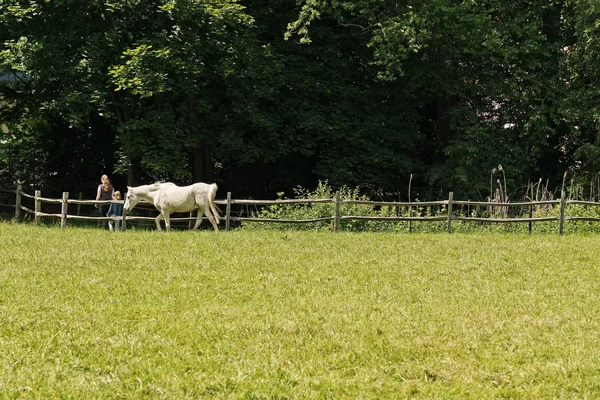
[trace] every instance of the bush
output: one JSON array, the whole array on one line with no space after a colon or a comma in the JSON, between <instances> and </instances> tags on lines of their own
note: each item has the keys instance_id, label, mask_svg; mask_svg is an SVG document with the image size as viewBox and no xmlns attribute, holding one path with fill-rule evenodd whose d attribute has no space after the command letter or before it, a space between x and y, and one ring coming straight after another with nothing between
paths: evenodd
<instances>
[{"instance_id":1,"label":"bush","mask_svg":"<svg viewBox=\"0 0 600 400\"><path fill-rule=\"evenodd\" d=\"M318 222L289 224L269 222L243 222L243 228L250 229L299 230L334 230L335 203L325 203L283 204L271 205L251 214L252 218L294 220L306 220L324 218L332 219ZM447 232L447 221L374 221L341 219L339 230L357 232L409 232L426 233ZM524 222L506 223L497 223L466 221L452 221L452 232L469 233L497 232L528 233L528 224ZM387 206L375 207L369 204L346 204L342 203L339 210L343 216L367 216L376 217L409 216L408 207ZM513 218L526 218L530 215L527 207L511 207L503 214L499 208L493 209L478 207L474 209L454 208L454 215L461 216L496 218L508 217ZM314 191L299 187L295 189L293 199L335 199L336 192L327 181L321 181ZM600 233L600 223L589 221L568 221L564 222L564 233ZM600 207L593 207L582 205L568 205L565 210L565 216L572 216L600 218ZM417 206L412 208L410 216L447 216L446 206ZM532 223L532 233L554 234L558 232L558 221L545 221ZM359 189L344 186L339 189L341 200L370 200L367 196L361 195ZM559 206L545 205L536 207L532 212L533 217L559 217ZM283 193L279 193L277 199L284 200Z\"/></svg>"}]
</instances>

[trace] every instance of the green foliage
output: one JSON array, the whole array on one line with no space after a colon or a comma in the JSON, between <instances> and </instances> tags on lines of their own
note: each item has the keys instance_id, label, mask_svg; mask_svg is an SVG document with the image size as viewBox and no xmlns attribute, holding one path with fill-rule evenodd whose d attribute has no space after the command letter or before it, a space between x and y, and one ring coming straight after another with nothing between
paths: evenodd
<instances>
[{"instance_id":1,"label":"green foliage","mask_svg":"<svg viewBox=\"0 0 600 400\"><path fill-rule=\"evenodd\" d=\"M459 198L486 198L488 172L501 162L511 173L507 180L511 193L542 176L558 187L565 169L577 174L582 184L594 183L597 172L599 77L598 7L594 1L465 1L433 0L400 3L390 0L267 1L199 0L146 1L28 2L7 0L0 4L0 70L21 79L18 83L0 83L0 120L10 129L0 139L14 156L7 169L12 181L23 176L34 185L52 187L84 182L100 172L139 173L138 181L159 178L181 181L218 180L223 189L258 197L299 186L313 187L322 179L337 187L359 187L389 193L406 193L409 177L414 174L413 188L421 199L434 199L452 189Z\"/></svg>"},{"instance_id":2,"label":"green foliage","mask_svg":"<svg viewBox=\"0 0 600 400\"><path fill-rule=\"evenodd\" d=\"M335 215L335 207L333 203L311 203L307 204L293 204L271 205L254 214L253 217L259 218L284 219L297 220L326 218ZM314 191L298 187L294 189L294 198L299 199L334 199L336 196L336 191L331 187L327 181L321 181ZM373 215L372 207L368 205L362 205L342 204L339 211L344 215ZM293 229L304 230L329 230L333 229L333 221L322 222L299 224L295 225ZM341 200L365 200L366 196L361 196L358 188L349 188L344 186L339 189ZM272 223L245 223L244 228L290 229L283 224ZM367 223L360 223L356 221L342 221L341 226L343 229L353 231L366 230L360 228ZM283 200L283 193L278 193L278 199Z\"/></svg>"},{"instance_id":3,"label":"green foliage","mask_svg":"<svg viewBox=\"0 0 600 400\"><path fill-rule=\"evenodd\" d=\"M534 0L517 2L491 1L483 2L434 0L400 4L394 1L361 2L333 0L325 2L303 1L303 10L289 29L289 34L299 33L304 37L329 18L334 19L358 36L366 37L372 52L371 62L380 67L379 79L401 81L405 100L415 104L421 117L420 135L425 139L420 153L429 165L418 179L425 182L428 198L441 191L453 190L457 195L480 198L485 189L485 176L492 166L502 163L515 173L513 187L540 176L549 176L554 185L558 184L563 171L572 166L585 171L591 166L565 148L574 150L583 142L595 141L596 128L589 125L590 107L583 106L599 89L587 68L600 53L593 39L595 9L590 2L550 2Z\"/></svg>"},{"instance_id":4,"label":"green foliage","mask_svg":"<svg viewBox=\"0 0 600 400\"><path fill-rule=\"evenodd\" d=\"M134 95L138 95L142 98L147 97L151 97L155 93L162 93L168 90L165 83L167 76L166 72L161 73L155 70L164 71L166 68L154 65L169 56L169 49L153 50L151 45L141 45L133 49L129 49L124 52L123 57L128 59L125 65L114 66L109 70L109 74L113 79L115 86L115 91L128 90ZM143 73L152 66L154 70L150 75Z\"/></svg>"},{"instance_id":5,"label":"green foliage","mask_svg":"<svg viewBox=\"0 0 600 400\"><path fill-rule=\"evenodd\" d=\"M439 233L447 232L447 221L378 221L346 220L342 219L340 225L342 231L358 232ZM417 198L415 207L377 206L366 204L341 204L340 209L341 216L390 217L448 217L446 206L419 206ZM335 204L330 203L281 204L271 205L251 214L253 218L292 220L306 220L333 217L335 213ZM517 233L524 234L529 232L529 224L525 222L479 222L454 220L452 224L452 231L456 233ZM600 207L568 204L565 209L564 233L600 233L600 223L596 221L570 221L568 217L577 217L600 218ZM487 218L503 219L510 218L529 218L529 207L518 206L473 208L464 206L453 210L453 216L458 217ZM244 222L243 228L253 230L280 230L291 231L322 230L333 231L333 221L304 223ZM531 232L541 234L558 234L558 219L560 210L558 205L537 205L532 210L532 218L555 218L555 221L533 222ZM300 187L294 188L294 199L335 199L336 191L325 181L319 183L314 192ZM340 200L355 200L370 201L369 197L360 194L359 188L340 187ZM283 193L278 193L278 199L284 200ZM571 188L570 192L577 193L577 188ZM540 201L549 199L525 199Z\"/></svg>"},{"instance_id":6,"label":"green foliage","mask_svg":"<svg viewBox=\"0 0 600 400\"><path fill-rule=\"evenodd\" d=\"M18 90L29 102L8 89L4 93L18 108L0 118L10 120L11 134L18 137L28 134L16 127L30 126L33 119L48 123L51 143L66 144L58 138L64 125L75 143L90 142L102 156L88 157L90 170L123 173L139 169L156 178L183 180L216 178L214 170L218 164L221 182L244 193L284 190L298 184L313 185L320 176L338 184L388 187L422 164L408 157L416 145L414 117L407 118L407 107L398 107L400 95L396 87L374 82L375 68L364 61L370 50L356 45L354 37L332 23L317 35L325 41L309 50L282 40L282 30L297 10L288 3L254 3L248 9L233 1L179 1L156 4L141 2L91 2L70 8L64 3L30 5L17 12L21 2L1 9L2 68L12 71L27 71L30 80ZM56 168L52 160L44 159L42 168L62 176L66 172ZM55 185L39 175L28 174L28 181ZM79 155L70 147L66 148L72 164ZM33 164L33 158L23 153L24 163ZM37 140L34 144L43 148L47 142ZM285 176L272 172L278 170L289 170ZM10 146L17 146L17 140L10 139ZM52 155L52 147L43 151Z\"/></svg>"}]
</instances>

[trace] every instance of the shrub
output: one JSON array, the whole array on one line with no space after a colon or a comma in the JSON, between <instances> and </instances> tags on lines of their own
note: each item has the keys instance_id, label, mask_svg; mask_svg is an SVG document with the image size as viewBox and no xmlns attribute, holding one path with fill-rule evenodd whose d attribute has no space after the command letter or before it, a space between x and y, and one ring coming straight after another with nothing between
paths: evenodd
<instances>
[{"instance_id":1,"label":"shrub","mask_svg":"<svg viewBox=\"0 0 600 400\"><path fill-rule=\"evenodd\" d=\"M326 221L290 224L267 222L244 222L243 227L249 229L298 230L333 230L334 225L335 203L325 203L281 204L271 205L251 213L253 218L292 220L306 220L322 218L333 218ZM446 221L374 221L341 219L340 230L354 232L375 231L430 233L447 231ZM452 221L452 232L469 233L497 232L528 233L528 224L524 222L506 223L499 223L464 221ZM343 216L369 216L376 217L409 216L408 207L386 206L375 206L368 204L352 204L342 203L339 210ZM461 216L496 218L527 218L529 214L528 207L509 207L505 209L485 207L463 208L454 209L454 215ZM336 192L327 181L321 181L314 191L299 187L295 188L293 199L335 199ZM600 233L600 223L589 221L568 221L564 223L564 233ZM592 207L584 205L566 205L565 216L572 216L600 218L600 207ZM412 208L410 216L447 216L446 206L417 206ZM544 221L532 223L532 232L550 234L558 233L558 221ZM536 206L532 213L532 217L558 217L560 211L557 205ZM371 200L365 195L361 194L358 188L344 187L339 188L341 200ZM283 193L279 193L278 199L283 200Z\"/></svg>"}]
</instances>

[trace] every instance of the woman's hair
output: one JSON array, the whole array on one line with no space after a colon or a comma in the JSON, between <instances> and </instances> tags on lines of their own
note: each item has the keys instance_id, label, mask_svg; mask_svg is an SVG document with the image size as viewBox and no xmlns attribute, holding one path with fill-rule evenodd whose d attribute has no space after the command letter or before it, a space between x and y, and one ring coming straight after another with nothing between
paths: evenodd
<instances>
[{"instance_id":1,"label":"woman's hair","mask_svg":"<svg viewBox=\"0 0 600 400\"><path fill-rule=\"evenodd\" d=\"M110 184L110 180L106 174L105 174L101 176L101 180L103 184L106 179Z\"/></svg>"}]
</instances>

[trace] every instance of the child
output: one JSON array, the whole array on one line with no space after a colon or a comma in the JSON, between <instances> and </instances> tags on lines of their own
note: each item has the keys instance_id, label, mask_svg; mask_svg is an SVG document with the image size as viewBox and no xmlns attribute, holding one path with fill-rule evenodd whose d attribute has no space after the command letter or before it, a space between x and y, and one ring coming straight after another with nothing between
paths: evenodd
<instances>
[{"instance_id":1,"label":"child","mask_svg":"<svg viewBox=\"0 0 600 400\"><path fill-rule=\"evenodd\" d=\"M109 221L109 227L110 231L116 230L120 230L120 226L123 209L123 205L116 203L111 203L108 212L108 217L117 217L119 218L114 220L114 221ZM115 201L121 200L121 195L119 191L114 191L111 198ZM114 222L114 230L113 227L113 222Z\"/></svg>"}]
</instances>

